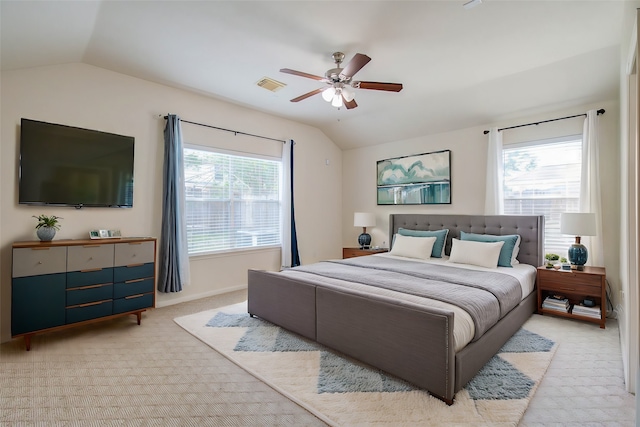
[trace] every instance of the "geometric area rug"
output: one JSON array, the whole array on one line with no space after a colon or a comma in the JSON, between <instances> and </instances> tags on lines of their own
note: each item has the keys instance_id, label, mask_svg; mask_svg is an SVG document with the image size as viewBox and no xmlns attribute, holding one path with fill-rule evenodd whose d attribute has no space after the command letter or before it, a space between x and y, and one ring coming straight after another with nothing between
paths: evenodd
<instances>
[{"instance_id":1,"label":"geometric area rug","mask_svg":"<svg viewBox=\"0 0 640 427\"><path fill-rule=\"evenodd\" d=\"M454 404L449 406L422 389L258 318L252 318L247 314L246 302L173 319L178 325L245 370L332 426L452 426L516 426L523 415L557 348L552 340L526 330L526 323L461 391L456 393Z\"/></svg>"}]
</instances>

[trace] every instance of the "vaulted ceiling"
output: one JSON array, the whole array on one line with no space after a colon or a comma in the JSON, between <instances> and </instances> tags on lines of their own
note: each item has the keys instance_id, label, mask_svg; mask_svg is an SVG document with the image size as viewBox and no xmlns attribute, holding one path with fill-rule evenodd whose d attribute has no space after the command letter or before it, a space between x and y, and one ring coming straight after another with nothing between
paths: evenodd
<instances>
[{"instance_id":1,"label":"vaulted ceiling","mask_svg":"<svg viewBox=\"0 0 640 427\"><path fill-rule=\"evenodd\" d=\"M343 149L365 146L468 127L568 107L617 98L619 74L621 31L624 5L622 1L509 1L488 0L470 9L462 7L466 0L424 1L60 1L1 0L0 5L0 63L3 70L77 62L81 62L152 81L192 91L318 127ZM315 80L278 72L283 67L321 76L334 65L331 55L336 51L345 52L345 63L359 52L373 59L356 74L355 80L403 83L404 87L400 93L355 89L357 109L336 109L317 95L295 103L289 100L325 85ZM255 84L266 76L287 85L274 93Z\"/></svg>"}]
</instances>

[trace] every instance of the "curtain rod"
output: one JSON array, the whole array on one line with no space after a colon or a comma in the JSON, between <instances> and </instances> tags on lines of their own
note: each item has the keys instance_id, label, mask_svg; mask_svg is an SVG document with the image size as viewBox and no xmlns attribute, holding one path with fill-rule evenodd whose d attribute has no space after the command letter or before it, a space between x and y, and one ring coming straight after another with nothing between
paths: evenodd
<instances>
[{"instance_id":1,"label":"curtain rod","mask_svg":"<svg viewBox=\"0 0 640 427\"><path fill-rule=\"evenodd\" d=\"M195 122L180 119L181 122L197 125L199 126L211 128L223 131L234 133L234 135L239 135L237 134L248 136L265 139L285 143L286 145L286 141L264 136L237 131L219 127L214 126ZM160 115L162 117L166 120L169 117Z\"/></svg>"},{"instance_id":2,"label":"curtain rod","mask_svg":"<svg viewBox=\"0 0 640 427\"><path fill-rule=\"evenodd\" d=\"M569 116L537 122L530 123L524 124L498 129L500 131L511 129L528 126L534 125L538 125L544 123L574 118L582 116L586 116L586 113L581 114ZM597 116L605 113L604 109L597 110ZM485 130L483 133L486 135L491 131Z\"/></svg>"}]
</instances>

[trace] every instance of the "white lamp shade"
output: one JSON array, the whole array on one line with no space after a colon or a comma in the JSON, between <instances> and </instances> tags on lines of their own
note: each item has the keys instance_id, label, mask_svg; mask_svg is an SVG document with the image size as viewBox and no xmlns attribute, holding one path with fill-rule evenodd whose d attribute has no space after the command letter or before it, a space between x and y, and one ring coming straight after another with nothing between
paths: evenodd
<instances>
[{"instance_id":1,"label":"white lamp shade","mask_svg":"<svg viewBox=\"0 0 640 427\"><path fill-rule=\"evenodd\" d=\"M334 96L331 105L338 108L343 106L342 95L342 94L337 91L336 90L336 94Z\"/></svg>"},{"instance_id":2,"label":"white lamp shade","mask_svg":"<svg viewBox=\"0 0 640 427\"><path fill-rule=\"evenodd\" d=\"M595 213L561 213L560 222L560 233L575 236L596 236L596 220Z\"/></svg>"},{"instance_id":3,"label":"white lamp shade","mask_svg":"<svg viewBox=\"0 0 640 427\"><path fill-rule=\"evenodd\" d=\"M330 102L331 102L335 94L335 90L333 87L329 87L322 92L322 96L325 101Z\"/></svg>"},{"instance_id":4,"label":"white lamp shade","mask_svg":"<svg viewBox=\"0 0 640 427\"><path fill-rule=\"evenodd\" d=\"M355 97L355 93L350 88L346 87L342 89L342 94L344 98L347 102L351 102L354 98Z\"/></svg>"},{"instance_id":5,"label":"white lamp shade","mask_svg":"<svg viewBox=\"0 0 640 427\"><path fill-rule=\"evenodd\" d=\"M374 227L376 223L375 216L373 213L356 212L354 215L354 227Z\"/></svg>"}]
</instances>

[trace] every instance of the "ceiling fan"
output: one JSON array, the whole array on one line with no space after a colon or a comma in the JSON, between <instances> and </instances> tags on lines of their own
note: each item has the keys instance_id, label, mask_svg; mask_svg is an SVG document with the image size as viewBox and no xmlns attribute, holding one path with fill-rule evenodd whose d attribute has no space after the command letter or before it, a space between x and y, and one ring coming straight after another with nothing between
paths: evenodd
<instances>
[{"instance_id":1,"label":"ceiling fan","mask_svg":"<svg viewBox=\"0 0 640 427\"><path fill-rule=\"evenodd\" d=\"M335 107L342 107L343 105L348 109L352 109L358 106L354 98L354 93L352 88L398 92L403 88L402 84L365 81L354 81L352 77L372 59L365 54L357 53L342 69L341 65L345 56L343 52L336 52L332 54L336 67L328 70L323 77L302 72L286 68L280 69L281 72L312 79L325 83L330 87L326 88L320 88L307 93L292 99L291 102L298 102L317 94L322 93L323 99L330 103Z\"/></svg>"}]
</instances>

